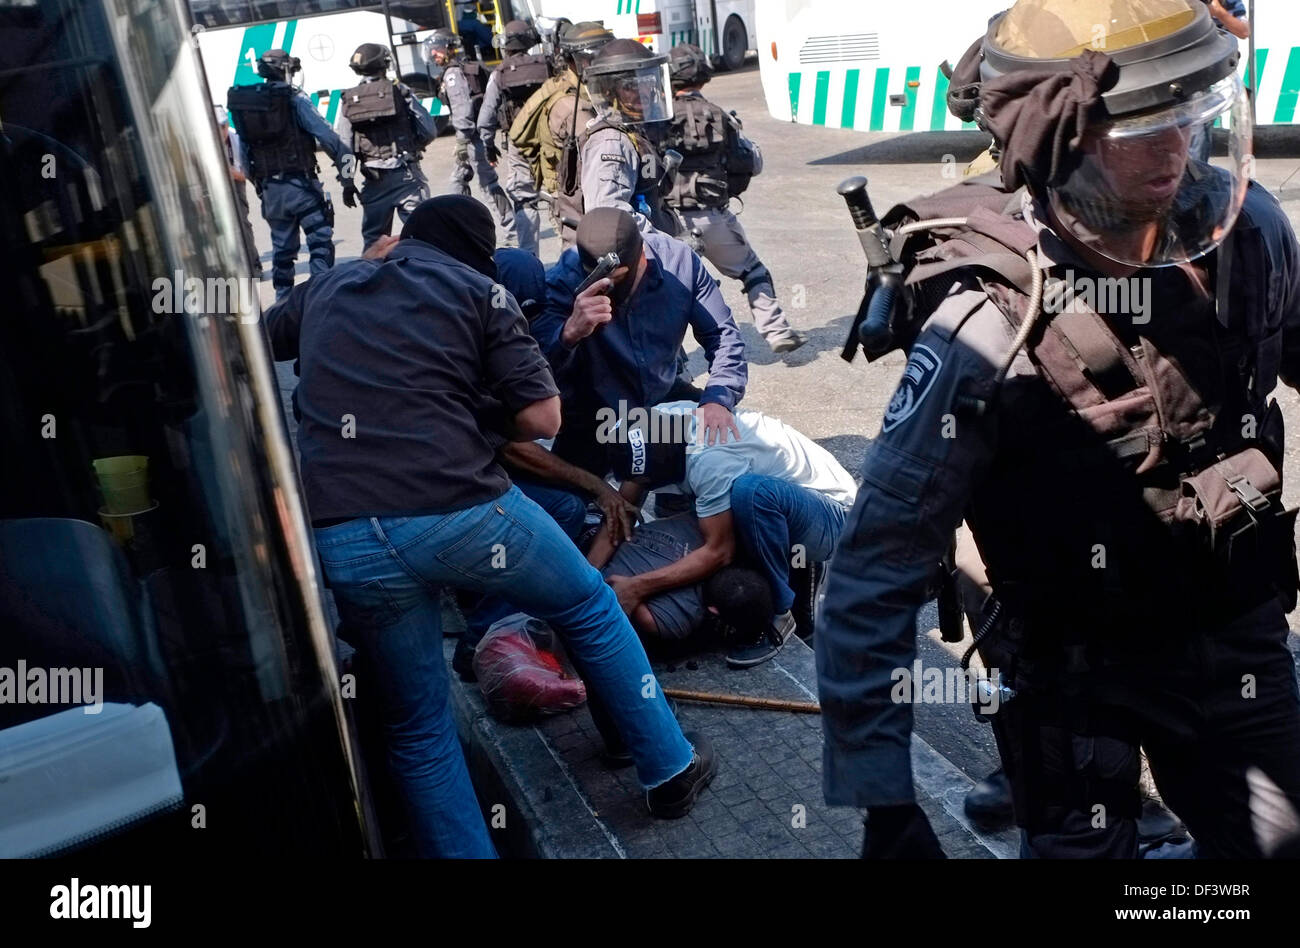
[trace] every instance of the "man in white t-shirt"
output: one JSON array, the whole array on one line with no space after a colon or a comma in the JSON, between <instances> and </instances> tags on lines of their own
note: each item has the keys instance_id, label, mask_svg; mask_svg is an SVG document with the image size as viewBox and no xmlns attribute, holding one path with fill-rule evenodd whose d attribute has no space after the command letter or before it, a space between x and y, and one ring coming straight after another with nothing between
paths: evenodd
<instances>
[{"instance_id":1,"label":"man in white t-shirt","mask_svg":"<svg viewBox=\"0 0 1300 948\"><path fill-rule=\"evenodd\" d=\"M703 580L733 560L739 550L762 572L770 586L777 616L754 642L739 645L726 655L732 667L752 667L777 654L796 626L791 611L795 596L789 582L790 568L829 560L856 494L856 482L830 453L786 424L755 411L739 410L734 415L740 438L709 445L696 439L695 403L680 400L601 419L597 438L609 448L613 469L623 482L621 494L639 507L648 490L674 483L693 499L704 544L668 566L633 577L609 577L624 609L630 614L648 598L669 589ZM608 560L614 548L606 532L600 533L587 558L599 568Z\"/></svg>"}]
</instances>

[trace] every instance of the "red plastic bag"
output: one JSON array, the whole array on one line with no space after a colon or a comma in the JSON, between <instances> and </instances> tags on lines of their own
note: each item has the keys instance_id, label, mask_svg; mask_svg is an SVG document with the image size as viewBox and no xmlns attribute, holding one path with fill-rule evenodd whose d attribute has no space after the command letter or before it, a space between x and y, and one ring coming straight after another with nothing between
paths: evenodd
<instances>
[{"instance_id":1,"label":"red plastic bag","mask_svg":"<svg viewBox=\"0 0 1300 948\"><path fill-rule=\"evenodd\" d=\"M543 641L550 641L550 630L545 622L517 613L495 623L476 647L473 665L480 689L493 716L507 722L526 721L539 715L568 710L586 701L585 687L581 680L567 675L554 654L538 647L534 634Z\"/></svg>"}]
</instances>

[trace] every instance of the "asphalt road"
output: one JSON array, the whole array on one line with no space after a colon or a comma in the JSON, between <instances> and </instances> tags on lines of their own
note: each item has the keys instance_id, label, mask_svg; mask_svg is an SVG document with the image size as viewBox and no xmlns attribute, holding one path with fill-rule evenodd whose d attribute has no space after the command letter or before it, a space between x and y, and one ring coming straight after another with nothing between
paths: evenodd
<instances>
[{"instance_id":1,"label":"asphalt road","mask_svg":"<svg viewBox=\"0 0 1300 948\"><path fill-rule=\"evenodd\" d=\"M868 439L875 434L905 359L896 352L868 366L861 357L849 365L839 354L861 293L865 269L863 254L835 185L850 175L867 174L873 203L882 212L897 202L953 184L965 163L983 150L987 141L978 132L894 134L819 128L779 122L766 113L757 67L751 64L738 72L719 74L705 90L712 99L742 116L747 134L762 147L766 167L746 192L740 220L773 277L792 324L808 337L808 345L782 357L774 356L754 330L740 283L725 280L721 289L736 315L750 356L750 381L744 405L785 420L832 451L848 470L858 471ZM990 729L976 722L967 706L919 705L916 732L974 780L997 766ZM1255 178L1279 196L1293 224L1300 231L1300 131L1260 135ZM331 167L322 174L335 202L337 255L340 261L360 254L360 211L343 207ZM939 644L933 605L918 618L920 654L926 665L952 665L964 647ZM424 156L424 168L435 193L446 192L454 139L449 135L434 142ZM1291 436L1287 459L1288 503L1300 501L1300 437ZM269 235L254 202L254 230L267 272L262 287L263 303L271 302ZM1288 388L1277 393L1292 432L1300 432L1300 398ZM547 264L559 257L560 243L548 226L543 230L542 257ZM693 368L702 373L705 361L692 339L687 342ZM306 251L300 255L299 278L306 278ZM1300 651L1293 633L1292 651Z\"/></svg>"}]
</instances>

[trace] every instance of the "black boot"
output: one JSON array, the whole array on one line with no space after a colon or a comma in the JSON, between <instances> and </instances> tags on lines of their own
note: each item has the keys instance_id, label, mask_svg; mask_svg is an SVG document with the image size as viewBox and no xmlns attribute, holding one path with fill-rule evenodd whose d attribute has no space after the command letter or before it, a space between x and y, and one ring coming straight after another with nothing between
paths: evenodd
<instances>
[{"instance_id":1,"label":"black boot","mask_svg":"<svg viewBox=\"0 0 1300 948\"><path fill-rule=\"evenodd\" d=\"M966 815L983 828L991 828L1008 825L1014 821L1014 814L1010 782L1002 768L998 768L988 776L975 784L965 797L964 806Z\"/></svg>"}]
</instances>

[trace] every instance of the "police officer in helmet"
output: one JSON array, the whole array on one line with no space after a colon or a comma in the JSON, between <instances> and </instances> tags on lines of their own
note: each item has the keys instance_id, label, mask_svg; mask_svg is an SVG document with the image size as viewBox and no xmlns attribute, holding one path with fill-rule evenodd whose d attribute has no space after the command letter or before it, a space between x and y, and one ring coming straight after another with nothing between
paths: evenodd
<instances>
[{"instance_id":1,"label":"police officer in helmet","mask_svg":"<svg viewBox=\"0 0 1300 948\"><path fill-rule=\"evenodd\" d=\"M459 37L450 30L441 27L424 40L429 57L442 71L439 96L450 111L456 142L453 167L450 178L452 192L466 196L470 194L469 182L477 177L480 189L487 197L507 245L518 245L513 203L505 192L477 134L477 123L487 82L486 71L480 62L465 60L461 54Z\"/></svg>"},{"instance_id":2,"label":"police officer in helmet","mask_svg":"<svg viewBox=\"0 0 1300 948\"><path fill-rule=\"evenodd\" d=\"M355 206L357 190L353 181L355 160L352 150L321 117L307 96L287 80L301 68L299 60L281 49L270 49L259 58L256 71L266 80L262 84L231 87L226 105L240 135L244 164L261 200L262 213L270 227L273 247L272 279L277 299L282 298L293 286L300 229L306 236L312 274L325 271L334 264L333 207L319 180L315 152L318 143L337 167L345 205Z\"/></svg>"},{"instance_id":3,"label":"police officer in helmet","mask_svg":"<svg viewBox=\"0 0 1300 948\"><path fill-rule=\"evenodd\" d=\"M550 60L544 53L529 54L529 50L540 42L540 36L529 23L512 19L495 39L506 56L489 77L477 119L478 128L488 162L495 167L502 157L496 141L498 132L508 132L523 106L550 78ZM539 196L530 163L521 156L517 147L507 140L505 144L506 171L505 190L512 201L519 246L536 256L539 252L540 215L537 206Z\"/></svg>"},{"instance_id":4,"label":"police officer in helmet","mask_svg":"<svg viewBox=\"0 0 1300 948\"><path fill-rule=\"evenodd\" d=\"M528 162L540 195L544 193L550 199L552 219L566 249L574 244L577 227L583 212L580 166L579 135L596 116L580 76L603 47L616 37L598 21L584 21L557 28L556 74L525 102L510 129L510 140L524 161Z\"/></svg>"},{"instance_id":5,"label":"police officer in helmet","mask_svg":"<svg viewBox=\"0 0 1300 948\"><path fill-rule=\"evenodd\" d=\"M953 84L976 98L981 121L1001 148L1000 182L969 182L913 204L925 218L966 217L934 244L892 326L923 318L904 375L864 460L863 483L829 571L816 645L825 735L824 790L829 803L868 808L864 856L942 856L929 822L915 802L908 748L919 685L899 676L915 659L915 614L952 530L966 516L993 590L981 622L979 648L987 671L976 701L991 716L1027 855L1135 858L1140 746L1146 751L1159 791L1208 857L1260 856L1248 815L1246 771L1257 768L1294 801L1300 798L1300 707L1286 619L1297 592L1293 512L1281 502L1281 412L1268 398L1278 379L1300 384L1300 256L1291 226L1274 197L1249 180L1250 114L1237 69L1236 41L1218 30L1199 0L1018 0L959 65ZM1212 166L1193 157L1217 120L1228 127L1229 155Z\"/></svg>"},{"instance_id":6,"label":"police officer in helmet","mask_svg":"<svg viewBox=\"0 0 1300 948\"><path fill-rule=\"evenodd\" d=\"M428 183L419 165L423 148L437 136L432 116L422 107L410 88L387 77L391 56L388 48L379 44L367 43L359 45L348 64L363 79L358 85L343 92L337 128L340 138L351 145L360 160L363 182L360 197L363 208L362 233L364 246L369 247L380 237L390 233L395 211L403 224L418 204L429 196Z\"/></svg>"},{"instance_id":7,"label":"police officer in helmet","mask_svg":"<svg viewBox=\"0 0 1300 948\"><path fill-rule=\"evenodd\" d=\"M703 50L692 44L678 44L669 51L669 67L674 100L672 124L664 143L684 156L667 196L667 204L677 213L687 233L694 237L699 253L713 263L725 276L742 280L756 327L775 353L785 353L801 347L805 339L790 326L775 293L772 276L751 246L738 218L730 209L730 201L748 186L750 178L761 171L761 152L742 135L739 119L704 97L701 90L713 74Z\"/></svg>"},{"instance_id":8,"label":"police officer in helmet","mask_svg":"<svg viewBox=\"0 0 1300 948\"><path fill-rule=\"evenodd\" d=\"M584 211L597 207L613 207L636 214L641 226L650 225L672 236L678 231L675 220L667 209L661 185L663 169L658 154L661 139L672 116L672 99L667 76L667 57L654 55L642 44L632 39L617 39L605 45L584 71L583 79L598 118L581 133L581 188Z\"/></svg>"}]
</instances>

